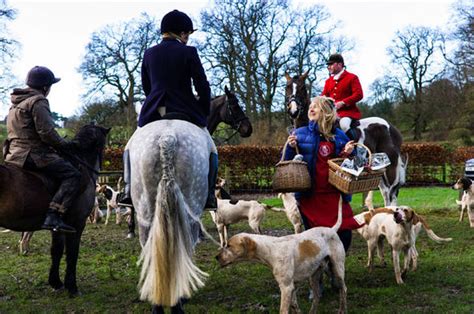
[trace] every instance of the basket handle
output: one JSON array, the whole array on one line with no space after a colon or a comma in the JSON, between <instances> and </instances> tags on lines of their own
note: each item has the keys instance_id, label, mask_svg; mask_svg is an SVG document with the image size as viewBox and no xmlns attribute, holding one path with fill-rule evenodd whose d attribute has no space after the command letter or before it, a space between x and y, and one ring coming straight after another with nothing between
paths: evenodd
<instances>
[{"instance_id":1,"label":"basket handle","mask_svg":"<svg viewBox=\"0 0 474 314\"><path fill-rule=\"evenodd\" d=\"M284 161L284 160L286 153L286 149L289 144L289 141L287 140L284 146L281 159L280 161ZM299 154L298 144L297 146L296 144L295 149L297 154Z\"/></svg>"},{"instance_id":2,"label":"basket handle","mask_svg":"<svg viewBox=\"0 0 474 314\"><path fill-rule=\"evenodd\" d=\"M372 161L372 153L370 149L365 145L361 143L355 143L356 146L360 146L366 149L369 155L369 165Z\"/></svg>"}]
</instances>

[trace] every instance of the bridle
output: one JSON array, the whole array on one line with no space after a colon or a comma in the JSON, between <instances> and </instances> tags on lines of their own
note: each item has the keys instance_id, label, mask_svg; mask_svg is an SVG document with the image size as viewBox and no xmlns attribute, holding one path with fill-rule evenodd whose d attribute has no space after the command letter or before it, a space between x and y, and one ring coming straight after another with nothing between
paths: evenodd
<instances>
[{"instance_id":1,"label":"bridle","mask_svg":"<svg viewBox=\"0 0 474 314\"><path fill-rule=\"evenodd\" d=\"M288 97L287 95L286 100L287 98L286 105L287 110L288 112L290 110L290 106L292 102L295 102L296 104L297 109L297 113L296 117L293 117L290 112L290 117L291 115L293 119L298 119L304 110L303 101L300 96L297 95L297 88L293 88L293 93ZM291 84L295 84L297 83L293 83Z\"/></svg>"},{"instance_id":2,"label":"bridle","mask_svg":"<svg viewBox=\"0 0 474 314\"><path fill-rule=\"evenodd\" d=\"M248 118L243 112L238 104L234 105L235 106L239 106L240 110L236 110L232 108L233 106L231 103L231 101L227 95L225 95L224 105L226 108L225 112L225 116L223 117L223 121L227 124L234 130L231 135L222 141L222 142L226 142L230 140L232 138L238 133L240 128L243 121L248 120Z\"/></svg>"}]
</instances>

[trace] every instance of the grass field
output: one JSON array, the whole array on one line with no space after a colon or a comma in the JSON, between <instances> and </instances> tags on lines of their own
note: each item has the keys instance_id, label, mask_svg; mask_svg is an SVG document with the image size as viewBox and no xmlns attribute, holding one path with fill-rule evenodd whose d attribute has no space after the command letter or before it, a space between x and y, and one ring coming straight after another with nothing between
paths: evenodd
<instances>
[{"instance_id":1,"label":"grass field","mask_svg":"<svg viewBox=\"0 0 474 314\"><path fill-rule=\"evenodd\" d=\"M388 267L377 267L373 273L368 273L365 267L367 256L365 242L354 232L352 246L346 260L346 284L348 288L348 307L350 313L474 313L474 229L469 228L468 221L458 222L459 212L454 204L459 193L448 188L402 188L398 203L409 205L424 216L438 236L454 238L452 242L441 244L434 243L423 232L418 239L419 263L417 272L410 272L403 286L396 285L390 255L386 247ZM19 236L17 232L0 233L0 313L147 313L151 306L138 300L137 285L139 270L136 264L140 250L138 239L126 240L126 226L87 225L84 233L78 265L78 285L83 295L72 299L64 292L53 292L46 283L49 265L49 233L45 231L35 233L31 243L31 252L26 256L19 255L17 243ZM269 268L255 263L242 263L221 269L214 258L219 249L210 241L205 241L197 246L196 259L199 266L210 275L205 287L197 292L184 309L189 313L277 313L279 308L279 290ZM266 234L290 234L293 228L283 213L268 211L262 227ZM337 294L325 284L326 289L320 304L320 313L335 313L338 305ZM308 298L309 284L304 282L299 285L298 300L303 312L308 312L310 305ZM231 226L230 234L250 230L246 222ZM208 214L204 214L204 223L213 236L218 237ZM354 212L360 212L361 196L355 194L353 202ZM266 199L266 203L281 206L279 199ZM377 192L375 202L380 205L381 199Z\"/></svg>"}]
</instances>

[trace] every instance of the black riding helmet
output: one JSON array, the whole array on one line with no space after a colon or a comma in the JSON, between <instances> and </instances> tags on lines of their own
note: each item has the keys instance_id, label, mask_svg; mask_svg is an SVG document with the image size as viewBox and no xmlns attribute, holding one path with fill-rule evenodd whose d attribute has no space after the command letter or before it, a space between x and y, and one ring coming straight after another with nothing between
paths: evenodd
<instances>
[{"instance_id":1,"label":"black riding helmet","mask_svg":"<svg viewBox=\"0 0 474 314\"><path fill-rule=\"evenodd\" d=\"M188 15L183 12L177 10L173 10L164 16L161 22L161 26L160 30L162 34L164 33L171 32L176 34L180 34L182 32L194 32L196 29L193 28L193 24L191 20Z\"/></svg>"},{"instance_id":2,"label":"black riding helmet","mask_svg":"<svg viewBox=\"0 0 474 314\"><path fill-rule=\"evenodd\" d=\"M30 87L35 88L40 88L52 85L60 81L60 78L56 78L52 71L46 67L40 66L35 66L28 72L26 80L26 84Z\"/></svg>"}]
</instances>

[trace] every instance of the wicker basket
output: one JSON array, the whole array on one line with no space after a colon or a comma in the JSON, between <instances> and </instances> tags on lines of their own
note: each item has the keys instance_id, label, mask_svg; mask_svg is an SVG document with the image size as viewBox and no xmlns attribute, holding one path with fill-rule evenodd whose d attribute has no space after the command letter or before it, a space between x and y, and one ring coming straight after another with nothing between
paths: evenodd
<instances>
[{"instance_id":1,"label":"wicker basket","mask_svg":"<svg viewBox=\"0 0 474 314\"><path fill-rule=\"evenodd\" d=\"M336 158L328 160L329 170L329 182L339 190L347 194L351 194L361 192L366 192L377 189L381 178L385 172L385 169L373 171L369 170L365 170L358 176L345 172L340 166L345 158ZM369 164L371 163L372 155L370 151L365 145L358 143L355 144L363 147L369 152Z\"/></svg>"},{"instance_id":2,"label":"wicker basket","mask_svg":"<svg viewBox=\"0 0 474 314\"><path fill-rule=\"evenodd\" d=\"M288 142L287 142L284 147L281 160L276 164L275 168L275 172L272 183L274 192L300 192L305 191L311 188L311 180L309 172L307 167L307 163L303 161L293 160L284 161L284 157L285 155ZM299 154L298 146L295 146L297 154Z\"/></svg>"}]
</instances>

